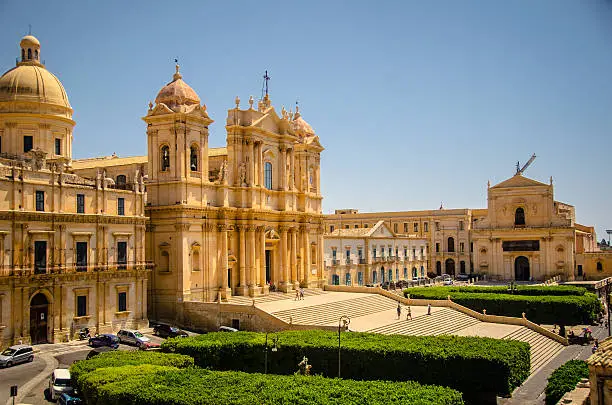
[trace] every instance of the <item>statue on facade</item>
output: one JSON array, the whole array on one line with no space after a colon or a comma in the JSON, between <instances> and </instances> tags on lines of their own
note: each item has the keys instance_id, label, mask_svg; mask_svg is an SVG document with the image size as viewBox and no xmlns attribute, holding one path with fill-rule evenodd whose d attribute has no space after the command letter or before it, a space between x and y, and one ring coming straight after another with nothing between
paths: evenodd
<instances>
[{"instance_id":1,"label":"statue on facade","mask_svg":"<svg viewBox=\"0 0 612 405\"><path fill-rule=\"evenodd\" d=\"M31 150L30 153L32 157L31 164L31 168L36 171L40 170L46 166L46 157L47 153L44 151L40 149L36 148Z\"/></svg>"},{"instance_id":2,"label":"statue on facade","mask_svg":"<svg viewBox=\"0 0 612 405\"><path fill-rule=\"evenodd\" d=\"M216 183L218 184L222 184L226 181L227 175L227 161L223 160L219 169L219 171L217 175Z\"/></svg>"}]
</instances>

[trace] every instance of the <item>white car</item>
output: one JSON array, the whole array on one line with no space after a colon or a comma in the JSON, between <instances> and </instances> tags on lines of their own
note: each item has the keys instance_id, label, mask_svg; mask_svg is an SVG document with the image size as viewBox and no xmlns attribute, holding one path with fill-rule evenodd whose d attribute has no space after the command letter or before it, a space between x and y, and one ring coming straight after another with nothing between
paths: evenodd
<instances>
[{"instance_id":1,"label":"white car","mask_svg":"<svg viewBox=\"0 0 612 405\"><path fill-rule=\"evenodd\" d=\"M62 393L69 393L73 392L73 390L70 372L68 369L55 369L52 374L49 381L49 390L50 396L52 401L56 401Z\"/></svg>"},{"instance_id":2,"label":"white car","mask_svg":"<svg viewBox=\"0 0 612 405\"><path fill-rule=\"evenodd\" d=\"M453 283L453 279L449 277L448 278L444 278L443 283L445 286L452 285Z\"/></svg>"},{"instance_id":3,"label":"white car","mask_svg":"<svg viewBox=\"0 0 612 405\"><path fill-rule=\"evenodd\" d=\"M118 340L119 338L120 343L134 345L140 348L141 346L149 343L150 339L142 334L140 331L135 330L121 329L117 334Z\"/></svg>"}]
</instances>

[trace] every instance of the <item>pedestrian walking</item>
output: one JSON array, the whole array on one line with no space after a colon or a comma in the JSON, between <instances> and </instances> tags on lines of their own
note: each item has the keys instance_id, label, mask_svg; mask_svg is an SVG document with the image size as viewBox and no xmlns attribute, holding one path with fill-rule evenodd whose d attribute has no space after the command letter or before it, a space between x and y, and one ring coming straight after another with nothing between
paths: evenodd
<instances>
[{"instance_id":1,"label":"pedestrian walking","mask_svg":"<svg viewBox=\"0 0 612 405\"><path fill-rule=\"evenodd\" d=\"M303 300L304 300L304 289L302 288L299 289L300 299Z\"/></svg>"},{"instance_id":2,"label":"pedestrian walking","mask_svg":"<svg viewBox=\"0 0 612 405\"><path fill-rule=\"evenodd\" d=\"M295 296L294 300L299 300L300 298L300 294L299 289L296 289L295 292Z\"/></svg>"},{"instance_id":3,"label":"pedestrian walking","mask_svg":"<svg viewBox=\"0 0 612 405\"><path fill-rule=\"evenodd\" d=\"M401 314L401 307L400 303L398 303L397 310L397 318L399 321Z\"/></svg>"},{"instance_id":4,"label":"pedestrian walking","mask_svg":"<svg viewBox=\"0 0 612 405\"><path fill-rule=\"evenodd\" d=\"M411 309L411 308L409 305L407 308L406 320L410 319L411 320L412 320Z\"/></svg>"},{"instance_id":5,"label":"pedestrian walking","mask_svg":"<svg viewBox=\"0 0 612 405\"><path fill-rule=\"evenodd\" d=\"M431 304L428 304L427 311L427 315L431 315Z\"/></svg>"}]
</instances>

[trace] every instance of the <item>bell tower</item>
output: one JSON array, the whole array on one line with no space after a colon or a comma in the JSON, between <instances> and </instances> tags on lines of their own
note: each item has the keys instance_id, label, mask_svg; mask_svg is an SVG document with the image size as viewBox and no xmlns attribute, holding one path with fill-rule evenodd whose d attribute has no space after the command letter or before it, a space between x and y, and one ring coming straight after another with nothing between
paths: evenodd
<instances>
[{"instance_id":1,"label":"bell tower","mask_svg":"<svg viewBox=\"0 0 612 405\"><path fill-rule=\"evenodd\" d=\"M194 194L189 191L190 185L199 187L209 182L208 165L208 146L209 126L213 121L207 114L205 105L201 104L199 96L188 84L183 81L177 64L173 80L160 90L155 100L155 105L149 102L149 110L143 119L147 124L148 154L148 205L157 206L187 204Z\"/></svg>"}]
</instances>

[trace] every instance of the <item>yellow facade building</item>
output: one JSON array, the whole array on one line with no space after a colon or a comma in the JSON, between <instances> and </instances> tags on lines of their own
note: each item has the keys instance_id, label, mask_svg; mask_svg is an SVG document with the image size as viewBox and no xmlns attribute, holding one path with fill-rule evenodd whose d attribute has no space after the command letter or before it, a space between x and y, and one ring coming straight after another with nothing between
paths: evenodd
<instances>
[{"instance_id":1,"label":"yellow facade building","mask_svg":"<svg viewBox=\"0 0 612 405\"><path fill-rule=\"evenodd\" d=\"M326 216L325 222L326 238L331 238L336 229L345 229L371 227L379 220L384 220L387 227L397 235L418 238L423 238L427 241L428 263L431 273L440 274L478 273L497 280L544 280L559 275L566 280L598 279L607 275L603 268L610 269L610 259L606 253L597 251L595 229L575 223L575 207L554 200L552 178L548 185L517 174L511 178L492 187L487 186L488 200L488 209L446 209L419 211L359 213L355 210L336 210L335 214Z\"/></svg>"},{"instance_id":2,"label":"yellow facade building","mask_svg":"<svg viewBox=\"0 0 612 405\"><path fill-rule=\"evenodd\" d=\"M0 347L20 341L33 343L62 341L73 338L80 327L88 327L94 332L109 332L124 327L139 327L147 324L147 286L150 271L145 261L145 193L143 176L136 175L127 187L117 188L102 170L87 178L77 175L72 169L73 112L62 84L40 61L41 49L39 41L33 35L21 39L21 58L15 67L0 76Z\"/></svg>"}]
</instances>

